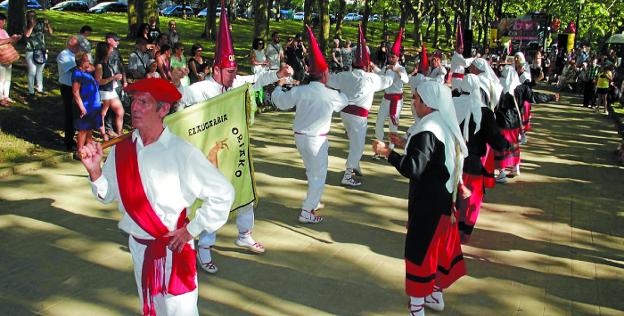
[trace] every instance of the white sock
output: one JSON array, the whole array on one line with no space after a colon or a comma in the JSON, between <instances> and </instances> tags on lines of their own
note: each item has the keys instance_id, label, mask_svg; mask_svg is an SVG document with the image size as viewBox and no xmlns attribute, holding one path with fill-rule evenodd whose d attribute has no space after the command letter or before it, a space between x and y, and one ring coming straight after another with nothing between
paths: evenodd
<instances>
[{"instance_id":1,"label":"white sock","mask_svg":"<svg viewBox=\"0 0 624 316\"><path fill-rule=\"evenodd\" d=\"M423 305L425 301L425 298L423 297L416 297L410 296L410 304L415 305Z\"/></svg>"},{"instance_id":2,"label":"white sock","mask_svg":"<svg viewBox=\"0 0 624 316\"><path fill-rule=\"evenodd\" d=\"M238 239L247 243L251 244L251 245L255 244L255 240L252 238L250 230L246 232L242 232L244 233L239 232Z\"/></svg>"},{"instance_id":3,"label":"white sock","mask_svg":"<svg viewBox=\"0 0 624 316\"><path fill-rule=\"evenodd\" d=\"M210 248L208 248L200 247L198 250L199 256L202 263L208 263L212 261Z\"/></svg>"}]
</instances>

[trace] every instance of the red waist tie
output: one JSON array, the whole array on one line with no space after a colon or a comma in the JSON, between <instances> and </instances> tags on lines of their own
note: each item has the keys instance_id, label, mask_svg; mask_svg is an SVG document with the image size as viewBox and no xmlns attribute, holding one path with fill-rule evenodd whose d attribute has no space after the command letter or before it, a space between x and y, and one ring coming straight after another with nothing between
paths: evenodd
<instances>
[{"instance_id":1,"label":"red waist tie","mask_svg":"<svg viewBox=\"0 0 624 316\"><path fill-rule=\"evenodd\" d=\"M390 101L390 105L389 110L390 118L393 124L396 126L398 125L398 121L396 118L396 116L398 108L398 101L403 99L403 95L402 93L396 94L389 94L387 93L383 95L385 99Z\"/></svg>"},{"instance_id":2,"label":"red waist tie","mask_svg":"<svg viewBox=\"0 0 624 316\"><path fill-rule=\"evenodd\" d=\"M369 111L361 107L354 105L349 105L343 109L342 112L343 112L354 115L367 118L368 117L368 113Z\"/></svg>"},{"instance_id":3,"label":"red waist tie","mask_svg":"<svg viewBox=\"0 0 624 316\"><path fill-rule=\"evenodd\" d=\"M456 78L463 79L465 75L466 74L458 73L453 73L452 76L452 78Z\"/></svg>"}]
</instances>

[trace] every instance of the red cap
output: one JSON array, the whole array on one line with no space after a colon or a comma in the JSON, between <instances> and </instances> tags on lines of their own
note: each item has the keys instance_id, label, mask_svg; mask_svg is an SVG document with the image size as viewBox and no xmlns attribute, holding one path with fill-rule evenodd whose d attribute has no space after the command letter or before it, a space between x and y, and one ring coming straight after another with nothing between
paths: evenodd
<instances>
[{"instance_id":1,"label":"red cap","mask_svg":"<svg viewBox=\"0 0 624 316\"><path fill-rule=\"evenodd\" d=\"M360 22L359 27L359 36L357 46L355 51L354 56L353 66L360 68L364 68L370 64L370 58L368 49L366 44L366 40L363 34L361 23Z\"/></svg>"},{"instance_id":2,"label":"red cap","mask_svg":"<svg viewBox=\"0 0 624 316\"><path fill-rule=\"evenodd\" d=\"M462 47L462 49L464 45L463 38L462 26L460 18L457 19L456 34L456 43L455 47L458 48Z\"/></svg>"},{"instance_id":3,"label":"red cap","mask_svg":"<svg viewBox=\"0 0 624 316\"><path fill-rule=\"evenodd\" d=\"M237 66L235 55L233 47L231 34L229 26L227 10L223 0L221 0L221 9L219 31L218 33L215 50L215 57L214 64L222 69Z\"/></svg>"},{"instance_id":4,"label":"red cap","mask_svg":"<svg viewBox=\"0 0 624 316\"><path fill-rule=\"evenodd\" d=\"M149 78L136 81L123 89L130 94L134 92L145 92L150 93L155 100L159 102L173 103L179 100L182 96L178 90L173 84L166 80L161 78Z\"/></svg>"},{"instance_id":5,"label":"red cap","mask_svg":"<svg viewBox=\"0 0 624 316\"><path fill-rule=\"evenodd\" d=\"M422 45L420 61L419 66L419 72L423 74L424 75L428 71L429 67L428 57L426 47L424 43Z\"/></svg>"},{"instance_id":6,"label":"red cap","mask_svg":"<svg viewBox=\"0 0 624 316\"><path fill-rule=\"evenodd\" d=\"M392 48L391 52L396 56L400 56L401 52L401 48L403 32L403 28L401 27L399 32L392 47Z\"/></svg>"},{"instance_id":7,"label":"red cap","mask_svg":"<svg viewBox=\"0 0 624 316\"><path fill-rule=\"evenodd\" d=\"M309 74L316 76L320 75L328 70L328 66L324 57L324 56L319 47L316 39L311 28L307 25L306 25L309 41L309 48L311 49L311 53L309 55Z\"/></svg>"}]
</instances>

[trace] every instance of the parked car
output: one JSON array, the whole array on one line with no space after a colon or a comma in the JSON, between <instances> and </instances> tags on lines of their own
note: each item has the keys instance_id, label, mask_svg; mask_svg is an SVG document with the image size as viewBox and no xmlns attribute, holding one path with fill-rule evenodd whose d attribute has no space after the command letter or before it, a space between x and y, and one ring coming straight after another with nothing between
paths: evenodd
<instances>
[{"instance_id":1,"label":"parked car","mask_svg":"<svg viewBox=\"0 0 624 316\"><path fill-rule=\"evenodd\" d=\"M355 13L351 12L353 13L349 13L342 19L345 21L357 21L361 20L362 16L357 13Z\"/></svg>"},{"instance_id":2,"label":"parked car","mask_svg":"<svg viewBox=\"0 0 624 316\"><path fill-rule=\"evenodd\" d=\"M304 20L304 12L298 12L293 15L293 20L300 21Z\"/></svg>"},{"instance_id":3,"label":"parked car","mask_svg":"<svg viewBox=\"0 0 624 316\"><path fill-rule=\"evenodd\" d=\"M197 17L206 17L208 12L208 8L205 8L203 9L197 13ZM220 17L221 11L221 7L217 7L216 10L216 16L219 17Z\"/></svg>"},{"instance_id":4,"label":"parked car","mask_svg":"<svg viewBox=\"0 0 624 316\"><path fill-rule=\"evenodd\" d=\"M28 0L26 4L26 9L31 10L41 10L44 8L35 0ZM5 0L0 3L0 9L3 9L8 10L9 2L9 0Z\"/></svg>"},{"instance_id":5,"label":"parked car","mask_svg":"<svg viewBox=\"0 0 624 316\"><path fill-rule=\"evenodd\" d=\"M379 15L378 14L374 14L369 16L368 21L374 21L376 22L381 20Z\"/></svg>"},{"instance_id":6,"label":"parked car","mask_svg":"<svg viewBox=\"0 0 624 316\"><path fill-rule=\"evenodd\" d=\"M128 7L126 3L118 2L102 2L88 10L89 13L95 13L99 14L103 13L120 12L126 13L128 9Z\"/></svg>"},{"instance_id":7,"label":"parked car","mask_svg":"<svg viewBox=\"0 0 624 316\"><path fill-rule=\"evenodd\" d=\"M50 10L61 11L86 12L89 10L89 6L87 2L81 1L65 1L57 4L50 8Z\"/></svg>"},{"instance_id":8,"label":"parked car","mask_svg":"<svg viewBox=\"0 0 624 316\"><path fill-rule=\"evenodd\" d=\"M174 5L167 8L163 9L161 13L163 16L174 17L179 17L183 16L185 11L187 16L194 16L195 14L191 6L187 5L184 7L184 11L183 10L183 6L181 5Z\"/></svg>"}]
</instances>

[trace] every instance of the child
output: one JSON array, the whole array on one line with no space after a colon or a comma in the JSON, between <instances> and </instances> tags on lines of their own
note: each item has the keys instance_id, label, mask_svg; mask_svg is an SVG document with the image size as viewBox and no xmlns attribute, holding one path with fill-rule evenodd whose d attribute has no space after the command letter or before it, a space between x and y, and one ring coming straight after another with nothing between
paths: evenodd
<instances>
[{"instance_id":1,"label":"child","mask_svg":"<svg viewBox=\"0 0 624 316\"><path fill-rule=\"evenodd\" d=\"M160 78L160 74L157 71L157 65L156 61L152 59L148 64L148 71L146 74L146 78Z\"/></svg>"}]
</instances>

